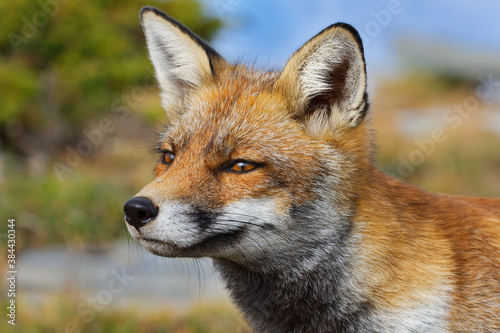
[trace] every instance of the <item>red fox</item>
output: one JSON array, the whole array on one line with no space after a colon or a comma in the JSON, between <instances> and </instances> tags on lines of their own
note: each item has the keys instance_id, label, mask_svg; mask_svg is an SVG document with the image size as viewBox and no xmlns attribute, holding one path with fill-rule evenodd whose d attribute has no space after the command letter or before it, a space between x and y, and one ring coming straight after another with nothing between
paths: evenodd
<instances>
[{"instance_id":1,"label":"red fox","mask_svg":"<svg viewBox=\"0 0 500 333\"><path fill-rule=\"evenodd\" d=\"M127 228L134 239L155 255L170 257L211 257L235 302L255 332L500 332L500 199L471 198L429 193L384 175L374 165L371 132L367 118L368 104L363 46L357 31L348 24L338 23L325 28L294 53L281 72L263 71L237 64L229 64L206 43L181 24L155 8L145 7L140 14L150 55L161 90L162 104L172 124L160 137L157 149L160 156L155 170L156 178L124 205Z\"/></svg>"}]
</instances>

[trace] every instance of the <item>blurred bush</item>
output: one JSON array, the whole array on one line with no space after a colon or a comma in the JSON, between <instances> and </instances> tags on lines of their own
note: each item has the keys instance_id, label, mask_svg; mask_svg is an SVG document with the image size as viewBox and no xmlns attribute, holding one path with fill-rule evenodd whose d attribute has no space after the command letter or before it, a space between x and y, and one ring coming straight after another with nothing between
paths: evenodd
<instances>
[{"instance_id":1,"label":"blurred bush","mask_svg":"<svg viewBox=\"0 0 500 333\"><path fill-rule=\"evenodd\" d=\"M98 0L92 1L76 0L0 1L1 18L0 23L0 89L2 104L0 115L0 142L5 150L24 156L41 151L53 155L70 142L76 140L77 130L91 118L109 111L112 102L128 88L142 84L147 74L152 71L147 54L138 14L141 7L145 5L155 6L187 25L205 39L210 39L222 25L220 20L205 15L199 2L194 0L158 1L125 0L121 1Z\"/></svg>"}]
</instances>

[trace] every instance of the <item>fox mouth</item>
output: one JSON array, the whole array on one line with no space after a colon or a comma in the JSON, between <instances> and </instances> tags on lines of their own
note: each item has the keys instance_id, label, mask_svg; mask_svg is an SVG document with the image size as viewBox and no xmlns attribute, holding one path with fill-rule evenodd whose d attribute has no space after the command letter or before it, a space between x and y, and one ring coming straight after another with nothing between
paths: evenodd
<instances>
[{"instance_id":1,"label":"fox mouth","mask_svg":"<svg viewBox=\"0 0 500 333\"><path fill-rule=\"evenodd\" d=\"M243 227L242 227L210 235L196 243L186 246L181 245L159 239L142 236L137 237L136 240L144 246L149 251L157 255L167 257L191 257L218 256L224 248L231 247L241 238L245 231Z\"/></svg>"}]
</instances>

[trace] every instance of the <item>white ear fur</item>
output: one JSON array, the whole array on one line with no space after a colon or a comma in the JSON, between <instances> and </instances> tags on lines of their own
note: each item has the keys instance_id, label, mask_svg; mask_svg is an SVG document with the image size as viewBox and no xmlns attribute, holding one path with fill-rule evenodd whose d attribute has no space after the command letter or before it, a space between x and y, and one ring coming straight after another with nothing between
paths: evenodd
<instances>
[{"instance_id":1,"label":"white ear fur","mask_svg":"<svg viewBox=\"0 0 500 333\"><path fill-rule=\"evenodd\" d=\"M367 109L366 84L366 75L363 51L360 38L355 29L346 24L338 23L327 28L311 39L291 57L279 79L286 88L292 91L293 98L298 101L298 108L296 116L300 118L312 116L316 119L322 119L325 124L325 116L336 122L341 122L351 127L357 126L363 119Z\"/></svg>"},{"instance_id":2,"label":"white ear fur","mask_svg":"<svg viewBox=\"0 0 500 333\"><path fill-rule=\"evenodd\" d=\"M151 60L154 66L161 91L162 104L169 116L175 117L183 102L186 94L189 90L200 86L204 79L212 75L212 67L211 58L221 57L199 38L186 28L162 12L152 7L146 7L141 10L141 21L145 34Z\"/></svg>"}]
</instances>

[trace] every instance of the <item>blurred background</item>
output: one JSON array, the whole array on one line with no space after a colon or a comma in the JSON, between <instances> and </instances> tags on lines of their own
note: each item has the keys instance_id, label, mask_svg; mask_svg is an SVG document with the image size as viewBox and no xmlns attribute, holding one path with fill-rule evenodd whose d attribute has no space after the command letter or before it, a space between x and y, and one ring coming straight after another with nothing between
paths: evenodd
<instances>
[{"instance_id":1,"label":"blurred background","mask_svg":"<svg viewBox=\"0 0 500 333\"><path fill-rule=\"evenodd\" d=\"M16 219L17 309L16 326L7 324L7 283L2 279L0 332L248 332L245 322L231 304L209 260L169 260L149 255L130 240L123 221L122 204L152 179L156 156L152 152L157 134L169 120L164 117L138 17L139 8L146 5L155 6L183 23L212 44L227 60L249 63L261 68L280 69L292 53L312 36L330 24L340 21L349 23L359 30L365 46L371 101L371 120L376 131L378 166L387 173L431 191L472 196L500 197L500 4L497 0L455 1L436 0L340 1L318 0L215 0L141 1L20 0L0 2L0 213L0 265L4 275L7 271L7 234L9 217Z\"/></svg>"}]
</instances>

